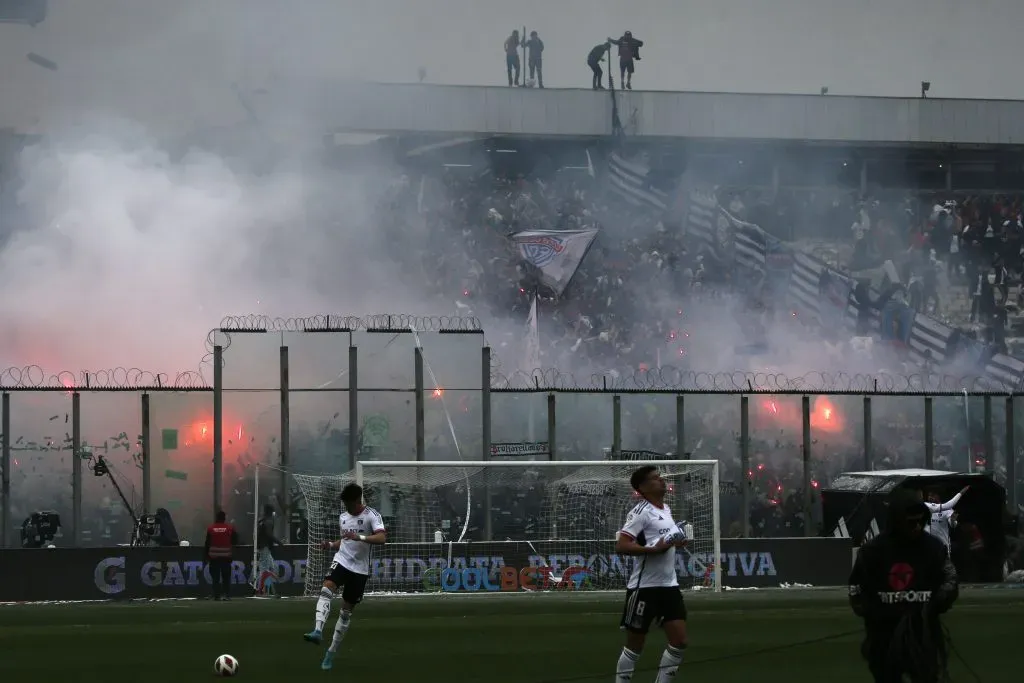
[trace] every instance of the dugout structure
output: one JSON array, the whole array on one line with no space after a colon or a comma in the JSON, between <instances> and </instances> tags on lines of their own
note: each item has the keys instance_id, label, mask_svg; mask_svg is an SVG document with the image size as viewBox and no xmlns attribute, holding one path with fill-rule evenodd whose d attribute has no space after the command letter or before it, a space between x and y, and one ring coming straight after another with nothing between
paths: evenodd
<instances>
[{"instance_id":1,"label":"dugout structure","mask_svg":"<svg viewBox=\"0 0 1024 683\"><path fill-rule=\"evenodd\" d=\"M884 530L887 516L886 503L893 492L900 489L912 489L924 495L927 490L935 489L940 492L943 501L947 501L966 486L972 487L956 505L959 523L952 537L954 561L962 579L987 582L1001 581L1006 546L1004 528L1006 501L1006 490L987 475L920 469L901 469L884 471L850 472L839 475L822 493L823 534L851 538L857 547ZM980 536L972 532L976 528Z\"/></svg>"},{"instance_id":2,"label":"dugout structure","mask_svg":"<svg viewBox=\"0 0 1024 683\"><path fill-rule=\"evenodd\" d=\"M354 471L342 476L293 475L306 500L308 532L308 555L305 594L317 592L333 553L323 550L322 541L337 539L341 489L350 481L363 485L366 502L380 512L388 529L388 544L373 550L369 590L380 592L458 592L531 590L536 589L594 590L624 590L634 559L614 554L615 537L630 509L641 499L629 486L629 476L637 467L648 464L658 467L670 485L667 501L675 520L692 523L695 533L687 548L677 551L677 571L682 587L719 590L720 531L718 461L658 460L654 461L456 461L441 462L389 461L359 461ZM479 542L488 513L496 520L490 540Z\"/></svg>"}]
</instances>

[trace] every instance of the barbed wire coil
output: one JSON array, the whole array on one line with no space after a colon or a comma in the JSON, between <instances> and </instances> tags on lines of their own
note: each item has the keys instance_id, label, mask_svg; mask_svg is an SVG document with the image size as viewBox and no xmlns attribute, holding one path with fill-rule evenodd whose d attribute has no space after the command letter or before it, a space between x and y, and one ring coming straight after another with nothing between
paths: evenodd
<instances>
[{"instance_id":1,"label":"barbed wire coil","mask_svg":"<svg viewBox=\"0 0 1024 683\"><path fill-rule=\"evenodd\" d=\"M0 389L59 389L84 391L95 390L149 390L160 389L173 390L210 388L199 371L183 371L173 375L134 368L119 367L93 371L79 371L63 370L51 373L37 365L0 368Z\"/></svg>"},{"instance_id":2,"label":"barbed wire coil","mask_svg":"<svg viewBox=\"0 0 1024 683\"><path fill-rule=\"evenodd\" d=\"M492 391L535 391L540 390L590 392L620 391L625 392L742 393L873 394L959 394L965 391L971 394L984 393L1010 395L994 385L990 379L980 375L961 376L937 373L919 373L900 375L888 373L864 374L832 373L813 371L797 375L743 371L725 372L703 372L663 366L644 370L595 373L582 377L554 368L540 368L531 372L519 371L507 374L492 370Z\"/></svg>"}]
</instances>

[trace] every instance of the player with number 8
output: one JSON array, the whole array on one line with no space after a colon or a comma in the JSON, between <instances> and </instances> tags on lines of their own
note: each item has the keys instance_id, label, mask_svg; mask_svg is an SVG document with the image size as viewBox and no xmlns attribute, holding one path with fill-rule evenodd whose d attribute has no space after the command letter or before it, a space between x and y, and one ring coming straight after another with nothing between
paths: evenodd
<instances>
[{"instance_id":1,"label":"player with number 8","mask_svg":"<svg viewBox=\"0 0 1024 683\"><path fill-rule=\"evenodd\" d=\"M646 465L635 470L630 477L630 485L644 499L630 510L616 540L615 553L634 556L633 570L627 582L626 600L620 625L627 633L626 643L620 654L616 670L616 683L628 683L631 679L651 625L662 626L668 642L662 654L655 683L668 683L674 679L687 645L686 608L679 586L675 565L675 550L686 546L693 534L691 525L673 521L672 513L665 501L668 485L656 466Z\"/></svg>"},{"instance_id":2,"label":"player with number 8","mask_svg":"<svg viewBox=\"0 0 1024 683\"><path fill-rule=\"evenodd\" d=\"M330 614L331 602L340 587L342 591L342 604L332 640L321 664L322 670L330 670L333 666L333 659L350 626L352 613L355 607L362 599L369 576L370 564L370 550L372 545L384 545L386 541L386 531L381 515L374 509L363 504L363 490L359 485L352 483L342 488L341 499L344 510L339 517L341 538L336 541L324 541L324 548L336 551L332 562L323 583L316 608L314 629L304 635L305 640L319 644L322 639L322 632Z\"/></svg>"}]
</instances>

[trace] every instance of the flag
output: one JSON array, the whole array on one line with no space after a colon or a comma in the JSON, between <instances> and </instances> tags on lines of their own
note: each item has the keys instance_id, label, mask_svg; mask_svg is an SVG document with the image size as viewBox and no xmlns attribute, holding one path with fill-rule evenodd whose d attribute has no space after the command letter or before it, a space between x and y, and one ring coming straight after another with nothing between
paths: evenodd
<instances>
[{"instance_id":1,"label":"flag","mask_svg":"<svg viewBox=\"0 0 1024 683\"><path fill-rule=\"evenodd\" d=\"M761 272L765 271L767 247L767 235L760 227L754 224L742 221L720 207L719 211L729 223L729 229L733 235L735 265L741 267Z\"/></svg>"},{"instance_id":2,"label":"flag","mask_svg":"<svg viewBox=\"0 0 1024 683\"><path fill-rule=\"evenodd\" d=\"M597 235L598 229L567 231L537 230L516 233L511 237L523 261L529 263L539 271L541 283L559 295L563 292L584 258Z\"/></svg>"},{"instance_id":3,"label":"flag","mask_svg":"<svg viewBox=\"0 0 1024 683\"><path fill-rule=\"evenodd\" d=\"M684 222L685 232L689 241L693 241L696 245L695 252L709 252L718 258L717 217L718 204L716 198L712 192L694 190L689 193L689 200L687 204L686 218Z\"/></svg>"},{"instance_id":4,"label":"flag","mask_svg":"<svg viewBox=\"0 0 1024 683\"><path fill-rule=\"evenodd\" d=\"M524 366L524 370L532 375L536 372L540 370L542 364L540 346L538 323L537 302L536 295L533 299L526 325L526 336Z\"/></svg>"},{"instance_id":5,"label":"flag","mask_svg":"<svg viewBox=\"0 0 1024 683\"><path fill-rule=\"evenodd\" d=\"M927 359L939 364L945 362L951 350L951 343L955 343L955 330L925 315L915 315L909 339L910 355L916 363L923 364Z\"/></svg>"},{"instance_id":6,"label":"flag","mask_svg":"<svg viewBox=\"0 0 1024 683\"><path fill-rule=\"evenodd\" d=\"M994 386L996 390L1011 392L1019 391L1024 380L1024 361L1004 354L994 354L985 365L984 375Z\"/></svg>"},{"instance_id":7,"label":"flag","mask_svg":"<svg viewBox=\"0 0 1024 683\"><path fill-rule=\"evenodd\" d=\"M644 207L660 212L664 212L669 202L668 194L651 186L648 176L650 169L646 164L633 161L627 161L616 153L612 153L609 158L608 169L608 176L611 190L633 205Z\"/></svg>"},{"instance_id":8,"label":"flag","mask_svg":"<svg viewBox=\"0 0 1024 683\"><path fill-rule=\"evenodd\" d=\"M763 273L766 267L769 237L759 226L739 219L720 206L713 192L693 190L690 195L684 224L688 240L695 244L698 252L709 254L718 261L726 265L733 265Z\"/></svg>"},{"instance_id":9,"label":"flag","mask_svg":"<svg viewBox=\"0 0 1024 683\"><path fill-rule=\"evenodd\" d=\"M819 283L825 266L821 261L803 252L795 252L793 262L793 268L790 279L789 288L789 303L798 315L812 321L818 318L821 295Z\"/></svg>"}]
</instances>

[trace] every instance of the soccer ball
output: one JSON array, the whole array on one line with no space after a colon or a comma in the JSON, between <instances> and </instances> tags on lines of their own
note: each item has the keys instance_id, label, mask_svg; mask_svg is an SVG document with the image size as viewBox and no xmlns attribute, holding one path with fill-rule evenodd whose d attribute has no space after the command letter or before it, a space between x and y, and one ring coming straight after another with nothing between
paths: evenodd
<instances>
[{"instance_id":1,"label":"soccer ball","mask_svg":"<svg viewBox=\"0 0 1024 683\"><path fill-rule=\"evenodd\" d=\"M238 673L239 665L238 660L231 655L223 654L218 657L215 661L214 668L214 673L219 676L226 677L234 676Z\"/></svg>"}]
</instances>

